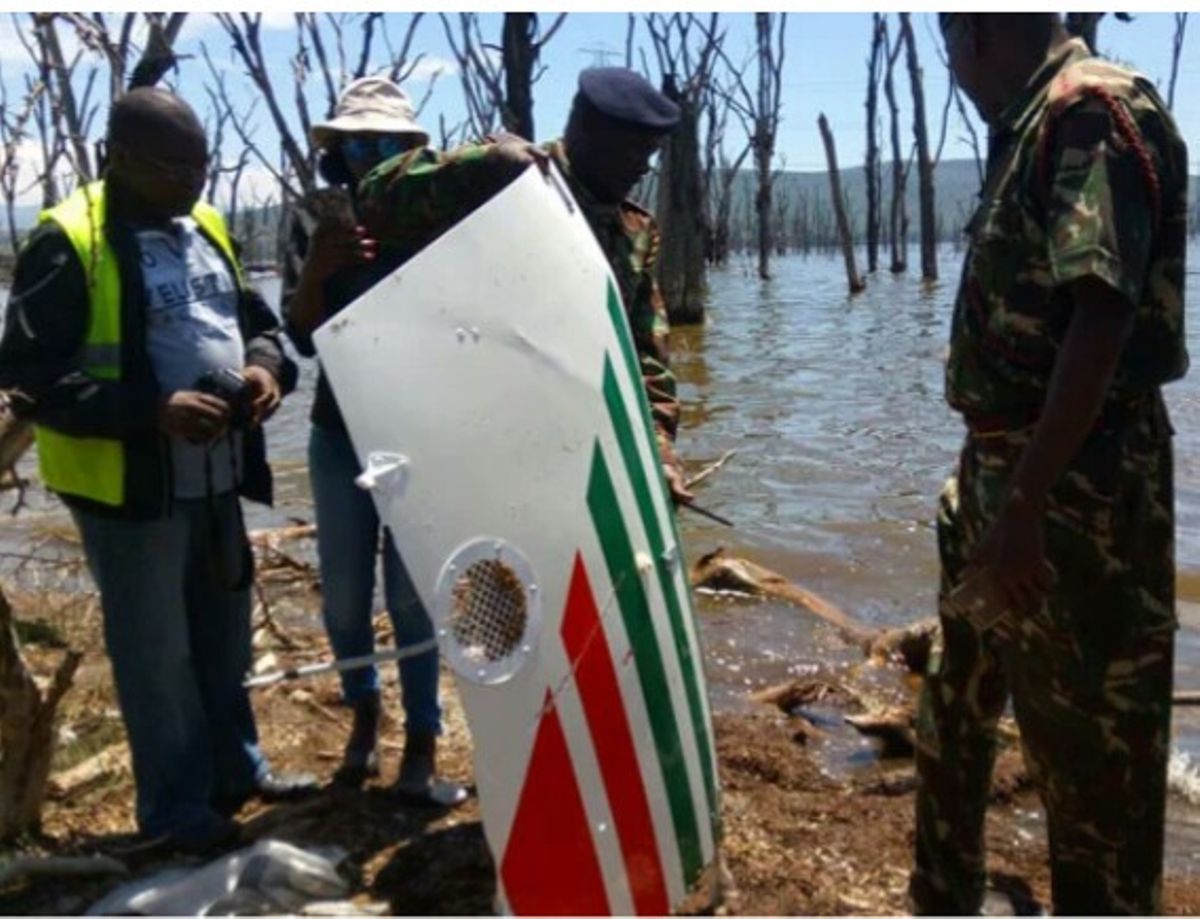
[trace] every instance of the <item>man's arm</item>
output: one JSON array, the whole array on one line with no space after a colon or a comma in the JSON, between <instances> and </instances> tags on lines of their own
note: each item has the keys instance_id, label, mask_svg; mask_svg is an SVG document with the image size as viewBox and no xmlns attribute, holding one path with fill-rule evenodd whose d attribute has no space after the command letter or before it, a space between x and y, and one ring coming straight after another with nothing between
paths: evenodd
<instances>
[{"instance_id":1,"label":"man's arm","mask_svg":"<svg viewBox=\"0 0 1200 919\"><path fill-rule=\"evenodd\" d=\"M158 393L151 388L91 376L84 370L84 351L90 307L83 268L65 235L51 224L37 229L18 258L0 346L0 387L20 392L14 407L19 416L73 436L116 438L156 428L158 413Z\"/></svg>"},{"instance_id":2,"label":"man's arm","mask_svg":"<svg viewBox=\"0 0 1200 919\"><path fill-rule=\"evenodd\" d=\"M499 143L468 144L447 152L420 148L383 163L364 178L358 189L360 212L369 236L385 246L398 246L414 252L428 245L510 183L535 160L526 142L513 140Z\"/></svg>"},{"instance_id":3,"label":"man's arm","mask_svg":"<svg viewBox=\"0 0 1200 919\"><path fill-rule=\"evenodd\" d=\"M296 365L286 354L282 339L283 331L279 322L261 295L255 290L247 288L242 293L247 329L247 339L245 345L245 363L247 367L256 366L267 370L280 384L282 395L286 395L295 389L298 373Z\"/></svg>"},{"instance_id":4,"label":"man's arm","mask_svg":"<svg viewBox=\"0 0 1200 919\"><path fill-rule=\"evenodd\" d=\"M669 339L669 323L665 303L656 279L656 261L660 247L658 227L652 223L649 229L651 236L640 279L632 303L628 305L628 315L638 356L643 383L650 406L653 424L663 469L674 498L683 501L692 499L686 488L682 467L674 450L680 412L676 381L670 366Z\"/></svg>"},{"instance_id":5,"label":"man's arm","mask_svg":"<svg viewBox=\"0 0 1200 919\"><path fill-rule=\"evenodd\" d=\"M1049 587L1053 576L1046 563L1042 528L1046 501L1089 435L1107 399L1141 298L1153 234L1151 196L1143 165L1128 144L1116 142L1110 112L1099 102L1085 101L1066 112L1057 126L1053 179L1048 202L1049 259L1054 282L1069 294L1072 313L1056 358L1041 415L1013 473L1008 499L981 545L975 564L989 569L1013 605L1026 606Z\"/></svg>"},{"instance_id":6,"label":"man's arm","mask_svg":"<svg viewBox=\"0 0 1200 919\"><path fill-rule=\"evenodd\" d=\"M314 292L311 288L311 283L302 283L303 272L312 233L317 222L306 213L301 204L291 216L282 268L280 310L286 332L299 354L308 358L314 357L316 353L311 334L320 321L324 308L323 302L315 302Z\"/></svg>"}]
</instances>

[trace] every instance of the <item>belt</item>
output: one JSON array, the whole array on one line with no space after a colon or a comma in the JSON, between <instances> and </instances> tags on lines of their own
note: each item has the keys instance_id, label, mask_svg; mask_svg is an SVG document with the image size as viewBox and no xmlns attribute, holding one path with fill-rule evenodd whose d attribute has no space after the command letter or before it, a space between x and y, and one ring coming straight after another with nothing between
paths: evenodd
<instances>
[{"instance_id":1,"label":"belt","mask_svg":"<svg viewBox=\"0 0 1200 919\"><path fill-rule=\"evenodd\" d=\"M1042 409L1041 405L1024 409L1018 409L1000 414L963 412L963 418L972 437L983 439L999 437L1032 428L1040 417ZM1122 402L1110 402L1105 404L1092 427L1092 433L1119 428L1125 425L1144 411L1162 403L1161 390L1155 390Z\"/></svg>"}]
</instances>

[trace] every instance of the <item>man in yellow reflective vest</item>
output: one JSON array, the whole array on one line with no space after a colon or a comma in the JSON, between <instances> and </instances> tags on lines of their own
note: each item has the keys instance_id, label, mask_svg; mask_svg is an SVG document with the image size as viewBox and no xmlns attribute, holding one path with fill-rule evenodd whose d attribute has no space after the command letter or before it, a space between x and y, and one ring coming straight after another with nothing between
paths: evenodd
<instances>
[{"instance_id":1,"label":"man in yellow reflective vest","mask_svg":"<svg viewBox=\"0 0 1200 919\"><path fill-rule=\"evenodd\" d=\"M230 818L248 797L293 797L316 785L311 777L273 774L259 746L253 715L242 680L250 661L250 584L253 574L238 495L269 504L271 482L261 425L295 384L295 367L282 352L277 321L261 297L246 286L227 231L218 211L198 201L206 179L207 145L204 129L188 104L163 89L136 89L112 105L108 126L108 164L103 180L84 186L46 213L19 257L0 347L0 386L18 391L18 411L34 423L41 477L70 507L101 595L106 644L132 753L139 828L147 836L187 851L208 852L234 842L238 827Z\"/></svg>"}]
</instances>

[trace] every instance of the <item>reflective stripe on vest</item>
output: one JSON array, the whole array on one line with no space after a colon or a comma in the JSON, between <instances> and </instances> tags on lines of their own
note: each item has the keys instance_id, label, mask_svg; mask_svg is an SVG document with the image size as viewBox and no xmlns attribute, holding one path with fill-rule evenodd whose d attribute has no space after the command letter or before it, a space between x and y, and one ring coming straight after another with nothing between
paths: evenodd
<instances>
[{"instance_id":1,"label":"reflective stripe on vest","mask_svg":"<svg viewBox=\"0 0 1200 919\"><path fill-rule=\"evenodd\" d=\"M83 348L83 369L89 376L105 380L121 379L121 282L117 259L104 232L105 220L105 190L103 181L83 186L54 208L41 212L38 223L55 222L67 236L83 268L88 291L89 320ZM125 455L123 443L116 439L74 437L37 424L34 428L42 480L50 489L119 508L125 503ZM215 242L233 267L239 288L245 283L222 217L212 206L198 202L191 216L211 241Z\"/></svg>"}]
</instances>

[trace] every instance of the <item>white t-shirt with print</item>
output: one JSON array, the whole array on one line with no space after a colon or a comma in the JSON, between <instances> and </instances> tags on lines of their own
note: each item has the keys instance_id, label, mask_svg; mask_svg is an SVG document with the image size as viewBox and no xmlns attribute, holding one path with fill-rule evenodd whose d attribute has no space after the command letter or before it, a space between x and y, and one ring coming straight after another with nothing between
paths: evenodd
<instances>
[{"instance_id":1,"label":"white t-shirt with print","mask_svg":"<svg viewBox=\"0 0 1200 919\"><path fill-rule=\"evenodd\" d=\"M137 233L147 304L147 347L159 385L165 393L193 389L197 380L207 372L223 369L242 370L244 365L244 344L237 318L238 294L236 279L218 249L203 236L192 218L175 219L170 228L139 229ZM181 438L171 438L176 498L201 498L206 495L205 454L210 456L213 494L221 494L234 488L241 466L241 432L235 432L210 446L195 445Z\"/></svg>"}]
</instances>

